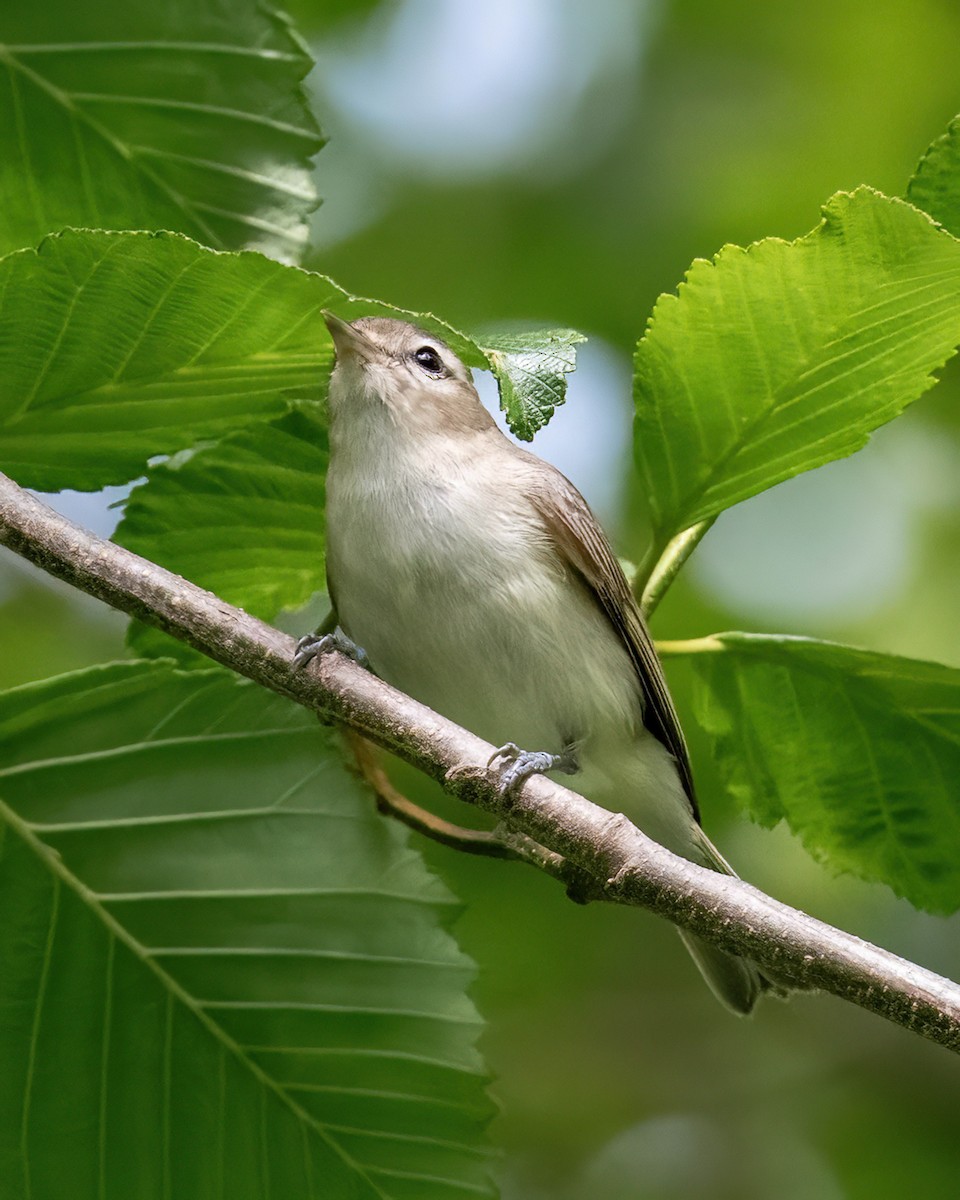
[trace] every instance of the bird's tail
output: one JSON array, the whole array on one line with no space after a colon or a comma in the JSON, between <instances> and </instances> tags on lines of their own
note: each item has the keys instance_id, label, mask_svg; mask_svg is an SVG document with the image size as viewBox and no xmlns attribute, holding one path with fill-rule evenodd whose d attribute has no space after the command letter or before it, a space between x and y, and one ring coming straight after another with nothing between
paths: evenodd
<instances>
[{"instance_id":1,"label":"bird's tail","mask_svg":"<svg viewBox=\"0 0 960 1200\"><path fill-rule=\"evenodd\" d=\"M767 991L785 995L785 989L767 978L754 963L725 951L696 935L680 928L679 933L709 987L723 1004L737 1014L747 1015L751 1012L760 996ZM736 873L698 826L697 852L696 859L702 865L719 872L736 877Z\"/></svg>"}]
</instances>

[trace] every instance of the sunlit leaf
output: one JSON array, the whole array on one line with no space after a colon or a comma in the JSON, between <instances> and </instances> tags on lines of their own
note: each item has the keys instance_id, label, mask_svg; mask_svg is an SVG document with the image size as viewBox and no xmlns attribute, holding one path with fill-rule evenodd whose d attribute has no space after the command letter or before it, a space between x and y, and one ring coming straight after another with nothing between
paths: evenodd
<instances>
[{"instance_id":1,"label":"sunlit leaf","mask_svg":"<svg viewBox=\"0 0 960 1200\"><path fill-rule=\"evenodd\" d=\"M657 543L785 479L862 448L875 428L895 417L934 382L932 373L952 356L960 339L960 244L909 205L863 188L851 195L839 194L826 203L822 225L792 244L771 238L744 249L728 245L713 262L695 261L677 295L661 296L635 356L635 458L651 508Z\"/></svg>"},{"instance_id":2,"label":"sunlit leaf","mask_svg":"<svg viewBox=\"0 0 960 1200\"><path fill-rule=\"evenodd\" d=\"M700 722L714 740L716 766L730 791L755 820L771 827L783 818L815 856L840 870L885 883L916 906L944 913L960 908L960 671L941 665L799 638L725 634L689 644L687 659L696 673L695 709Z\"/></svg>"},{"instance_id":3,"label":"sunlit leaf","mask_svg":"<svg viewBox=\"0 0 960 1200\"><path fill-rule=\"evenodd\" d=\"M114 1195L255 1198L492 1196L483 1128L491 1112L475 1042L480 1021L465 991L474 970L445 930L455 909L445 888L428 874L401 829L377 817L370 799L340 762L333 735L300 709L220 671L185 675L164 664L131 663L68 675L0 695L0 1060L0 1156L6 1193L46 1200Z\"/></svg>"},{"instance_id":4,"label":"sunlit leaf","mask_svg":"<svg viewBox=\"0 0 960 1200\"><path fill-rule=\"evenodd\" d=\"M91 489L126 481L140 474L151 456L177 451L257 419L278 415L288 407L287 390L314 387L332 361L332 345L318 310L344 294L330 282L252 253L218 254L175 235L67 233L46 240L37 251L19 251L0 261L0 453L0 467L23 484L44 490Z\"/></svg>"},{"instance_id":5,"label":"sunlit leaf","mask_svg":"<svg viewBox=\"0 0 960 1200\"><path fill-rule=\"evenodd\" d=\"M282 17L252 0L224 4L214 0L145 0L29 3L10 0L0 22L0 252L35 244L45 235L67 226L178 230L216 248L252 247L285 261L297 261L308 238L307 216L317 203L310 161L323 142L299 83L313 64L304 46Z\"/></svg>"},{"instance_id":6,"label":"sunlit leaf","mask_svg":"<svg viewBox=\"0 0 960 1200\"><path fill-rule=\"evenodd\" d=\"M955 236L960 237L960 115L952 120L945 133L933 142L924 155L909 183L907 196L911 203L924 210Z\"/></svg>"}]
</instances>

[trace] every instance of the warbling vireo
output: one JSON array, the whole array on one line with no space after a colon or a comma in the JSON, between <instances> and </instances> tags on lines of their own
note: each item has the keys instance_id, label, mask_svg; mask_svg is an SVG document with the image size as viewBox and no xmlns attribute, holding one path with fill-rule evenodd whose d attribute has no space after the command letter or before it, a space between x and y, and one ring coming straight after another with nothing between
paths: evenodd
<instances>
[{"instance_id":1,"label":"warbling vireo","mask_svg":"<svg viewBox=\"0 0 960 1200\"><path fill-rule=\"evenodd\" d=\"M508 788L534 770L576 772L571 786L599 805L627 813L650 837L687 859L721 872L734 873L700 828L687 749L655 650L618 561L585 500L561 472L506 439L479 400L470 372L446 344L407 323L370 317L349 324L327 313L338 357L329 388L330 448L327 499L329 593L341 630L364 651L378 676L497 746L513 743L501 781ZM716 996L736 1012L749 1013L767 982L754 965L680 931Z\"/></svg>"}]
</instances>

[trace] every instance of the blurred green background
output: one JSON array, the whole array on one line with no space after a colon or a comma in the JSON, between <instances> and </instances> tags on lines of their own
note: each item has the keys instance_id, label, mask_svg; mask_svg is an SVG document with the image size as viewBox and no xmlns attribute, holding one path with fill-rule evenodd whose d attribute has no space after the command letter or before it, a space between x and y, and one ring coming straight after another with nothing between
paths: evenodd
<instances>
[{"instance_id":1,"label":"blurred green background","mask_svg":"<svg viewBox=\"0 0 960 1200\"><path fill-rule=\"evenodd\" d=\"M801 4L540 0L408 0L379 4L298 0L291 7L319 62L308 83L330 142L316 170L325 205L315 215L310 263L355 292L439 315L470 331L511 320L578 327L590 336L566 406L533 448L566 469L595 505L628 559L644 548L644 510L630 479L630 353L659 292L674 288L692 258L770 235L792 238L811 228L827 195L865 182L900 195L920 154L959 108L960 9L953 0L816 0ZM830 997L806 996L764 1005L750 1021L729 1017L707 992L670 927L644 913L572 906L555 885L526 868L465 858L428 844L427 857L468 904L457 932L481 967L474 994L491 1023L484 1043L502 1110L495 1133L507 1149L504 1193L508 1200L660 1198L956 1197L960 1175L955 1057ZM723 516L657 614L655 633L678 638L729 628L803 633L960 665L960 371L949 368L940 386L855 457L788 483ZM718 790L705 743L689 718L688 680L678 670L670 677L688 730L707 829L747 879L775 896L954 978L960 977L960 922L919 915L882 888L835 876L809 859L784 831L751 828ZM124 620L4 556L0 569L0 684L6 686L121 654ZM72 513L101 530L111 523L102 498L76 498ZM426 797L422 783L404 773L409 792Z\"/></svg>"}]
</instances>

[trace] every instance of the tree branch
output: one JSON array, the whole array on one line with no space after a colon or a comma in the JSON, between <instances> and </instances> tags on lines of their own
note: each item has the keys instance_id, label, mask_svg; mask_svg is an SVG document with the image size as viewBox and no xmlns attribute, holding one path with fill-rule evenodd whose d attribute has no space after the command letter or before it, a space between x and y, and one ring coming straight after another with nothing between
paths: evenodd
<instances>
[{"instance_id":1,"label":"tree branch","mask_svg":"<svg viewBox=\"0 0 960 1200\"><path fill-rule=\"evenodd\" d=\"M529 778L515 795L504 798L497 789L495 775L486 766L494 748L369 674L340 654L328 654L300 673L292 668L294 640L140 557L79 528L0 475L0 542L48 571L109 604L175 636L221 664L317 712L323 719L342 723L436 778L454 795L497 816L531 844L547 848L546 870L564 861L593 896L647 908L730 951L747 956L779 978L793 978L798 985L826 990L956 1051L960 1051L960 986L776 901L742 881L698 867L652 842L622 815L609 813L542 775Z\"/></svg>"}]
</instances>

